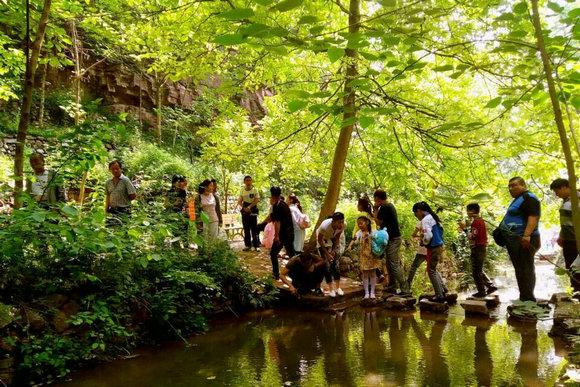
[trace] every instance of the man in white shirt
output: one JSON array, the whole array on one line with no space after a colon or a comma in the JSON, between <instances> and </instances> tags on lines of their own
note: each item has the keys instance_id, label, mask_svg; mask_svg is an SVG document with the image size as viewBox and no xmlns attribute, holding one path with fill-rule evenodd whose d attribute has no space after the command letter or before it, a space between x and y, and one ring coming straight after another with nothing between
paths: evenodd
<instances>
[{"instance_id":1,"label":"man in white shirt","mask_svg":"<svg viewBox=\"0 0 580 387\"><path fill-rule=\"evenodd\" d=\"M244 176L244 187L241 189L238 202L238 206L242 207L241 211L242 217L242 223L244 230L244 242L245 246L244 251L250 251L253 245L255 251L259 251L260 242L259 235L259 231L257 223L257 219L259 211L257 205L260 199L259 192L252 184L252 180L251 176Z\"/></svg>"},{"instance_id":2,"label":"man in white shirt","mask_svg":"<svg viewBox=\"0 0 580 387\"><path fill-rule=\"evenodd\" d=\"M330 297L336 297L336 293L341 297L344 293L340 286L340 274L339 265L342 252L344 252L344 245L341 250L341 237L344 233L346 227L346 223L344 219L344 214L339 212L335 212L332 217L324 220L316 231L317 233L317 245L320 255L326 261L325 272L325 278L330 287ZM333 285L333 278L335 283Z\"/></svg>"},{"instance_id":3,"label":"man in white shirt","mask_svg":"<svg viewBox=\"0 0 580 387\"><path fill-rule=\"evenodd\" d=\"M34 173L34 177L33 181L27 180L26 192L32 196L34 200L45 205L66 201L65 189L62 181L58 181L56 172L50 169L45 168L45 161L43 155L39 153L36 153L31 156L29 160Z\"/></svg>"}]
</instances>

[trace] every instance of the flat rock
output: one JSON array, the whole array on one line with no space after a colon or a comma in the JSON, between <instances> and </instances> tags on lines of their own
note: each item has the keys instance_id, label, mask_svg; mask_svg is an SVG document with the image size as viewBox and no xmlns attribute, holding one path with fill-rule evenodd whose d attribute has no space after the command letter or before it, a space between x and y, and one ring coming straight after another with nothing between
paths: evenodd
<instances>
[{"instance_id":1,"label":"flat rock","mask_svg":"<svg viewBox=\"0 0 580 387\"><path fill-rule=\"evenodd\" d=\"M416 303L416 299L412 297L402 297L394 296L385 300L384 303L385 308L390 309L406 310L407 309L413 308Z\"/></svg>"},{"instance_id":2,"label":"flat rock","mask_svg":"<svg viewBox=\"0 0 580 387\"><path fill-rule=\"evenodd\" d=\"M553 304L557 304L561 302L571 301L571 298L569 294L564 292L565 293L554 293L551 298L549 302Z\"/></svg>"},{"instance_id":3,"label":"flat rock","mask_svg":"<svg viewBox=\"0 0 580 387\"><path fill-rule=\"evenodd\" d=\"M455 304L457 303L458 295L455 293L451 293L446 295L445 299L448 304ZM436 296L433 294L424 294L419 296L419 301L430 298Z\"/></svg>"},{"instance_id":4,"label":"flat rock","mask_svg":"<svg viewBox=\"0 0 580 387\"><path fill-rule=\"evenodd\" d=\"M420 300L419 305L421 311L427 311L437 313L444 313L449 309L449 305L446 303L439 303L430 301L427 299L424 299Z\"/></svg>"},{"instance_id":5,"label":"flat rock","mask_svg":"<svg viewBox=\"0 0 580 387\"><path fill-rule=\"evenodd\" d=\"M469 300L460 302L460 306L464 309L466 314L474 314L489 315L489 309L486 300Z\"/></svg>"},{"instance_id":6,"label":"flat rock","mask_svg":"<svg viewBox=\"0 0 580 387\"><path fill-rule=\"evenodd\" d=\"M469 297L465 300L470 301L485 301L487 308L493 308L497 307L500 303L499 296L497 295L488 295L490 296L482 297Z\"/></svg>"},{"instance_id":7,"label":"flat rock","mask_svg":"<svg viewBox=\"0 0 580 387\"><path fill-rule=\"evenodd\" d=\"M376 298L374 299L369 298L365 298L360 302L360 306L365 307L373 307L378 305L379 303L379 302Z\"/></svg>"}]
</instances>

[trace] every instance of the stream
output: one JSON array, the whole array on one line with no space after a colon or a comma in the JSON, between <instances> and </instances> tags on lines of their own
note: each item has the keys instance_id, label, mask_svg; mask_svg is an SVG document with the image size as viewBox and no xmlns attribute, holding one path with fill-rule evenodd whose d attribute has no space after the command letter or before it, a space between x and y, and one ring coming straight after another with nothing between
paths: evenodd
<instances>
[{"instance_id":1,"label":"stream","mask_svg":"<svg viewBox=\"0 0 580 387\"><path fill-rule=\"evenodd\" d=\"M537 386L553 385L565 361L566 351L562 342L547 336L553 321L523 322L505 318L508 301L518 297L512 266L499 267L495 280L500 288L498 293L502 302L491 319L465 316L460 306L453 306L447 315L412 312L399 312L376 308L366 309L355 307L341 313L332 314L309 310L283 308L246 314L238 318L222 317L212 322L208 333L191 337L189 348L182 342L169 343L161 347L139 349L137 358L112 362L74 373L61 386L264 386L485 386L514 385ZM538 280L536 291L537 298L549 298L551 294L566 289L565 279L556 276L550 264L538 262L536 266Z\"/></svg>"}]
</instances>

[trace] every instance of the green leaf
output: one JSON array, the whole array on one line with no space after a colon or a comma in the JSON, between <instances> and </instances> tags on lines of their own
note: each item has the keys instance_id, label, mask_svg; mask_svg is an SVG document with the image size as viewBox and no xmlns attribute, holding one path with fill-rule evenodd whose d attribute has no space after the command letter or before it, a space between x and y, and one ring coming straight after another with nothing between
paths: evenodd
<instances>
[{"instance_id":1,"label":"green leaf","mask_svg":"<svg viewBox=\"0 0 580 387\"><path fill-rule=\"evenodd\" d=\"M217 37L214 39L214 43L215 43L223 45L233 45L240 44L244 42L244 36L241 34L225 34L227 35L222 35Z\"/></svg>"},{"instance_id":2,"label":"green leaf","mask_svg":"<svg viewBox=\"0 0 580 387\"><path fill-rule=\"evenodd\" d=\"M75 207L69 206L68 205L63 207L62 207L61 211L66 215L72 217L74 217L78 215L78 211Z\"/></svg>"},{"instance_id":3,"label":"green leaf","mask_svg":"<svg viewBox=\"0 0 580 387\"><path fill-rule=\"evenodd\" d=\"M580 95L575 95L577 96L573 96L570 100L571 104L575 107L576 110L580 110Z\"/></svg>"},{"instance_id":4,"label":"green leaf","mask_svg":"<svg viewBox=\"0 0 580 387\"><path fill-rule=\"evenodd\" d=\"M557 267L555 270L555 274L561 276L568 275L568 271L564 268L560 267Z\"/></svg>"},{"instance_id":5,"label":"green leaf","mask_svg":"<svg viewBox=\"0 0 580 387\"><path fill-rule=\"evenodd\" d=\"M88 279L92 282L96 282L101 280L96 276L88 274L87 275L87 279Z\"/></svg>"},{"instance_id":6,"label":"green leaf","mask_svg":"<svg viewBox=\"0 0 580 387\"><path fill-rule=\"evenodd\" d=\"M535 99L534 97L533 105L536 106L540 105L546 102L550 97L549 93L542 91L540 92L539 92L537 97Z\"/></svg>"},{"instance_id":7,"label":"green leaf","mask_svg":"<svg viewBox=\"0 0 580 387\"><path fill-rule=\"evenodd\" d=\"M292 113L302 109L308 105L308 104L306 101L302 100L292 100L288 105L289 111Z\"/></svg>"},{"instance_id":8,"label":"green leaf","mask_svg":"<svg viewBox=\"0 0 580 387\"><path fill-rule=\"evenodd\" d=\"M313 26L309 31L310 34L313 35L317 35L322 32L325 28L324 26Z\"/></svg>"},{"instance_id":9,"label":"green leaf","mask_svg":"<svg viewBox=\"0 0 580 387\"><path fill-rule=\"evenodd\" d=\"M254 11L250 8L236 8L238 9L233 9L229 11L224 12L217 15L218 17L230 20L240 20L248 18L254 16Z\"/></svg>"},{"instance_id":10,"label":"green leaf","mask_svg":"<svg viewBox=\"0 0 580 387\"><path fill-rule=\"evenodd\" d=\"M32 219L39 223L45 222L44 221L46 217L46 214L43 212L36 212L31 215L31 217Z\"/></svg>"},{"instance_id":11,"label":"green leaf","mask_svg":"<svg viewBox=\"0 0 580 387\"><path fill-rule=\"evenodd\" d=\"M502 97L496 97L488 102L485 106L487 108L494 108L501 104L502 100Z\"/></svg>"},{"instance_id":12,"label":"green leaf","mask_svg":"<svg viewBox=\"0 0 580 387\"><path fill-rule=\"evenodd\" d=\"M486 193L479 193L471 197L471 200L478 201L488 201L492 199L492 197L490 194Z\"/></svg>"},{"instance_id":13,"label":"green leaf","mask_svg":"<svg viewBox=\"0 0 580 387\"><path fill-rule=\"evenodd\" d=\"M375 120L373 117L360 117L359 122L361 127L363 128L367 128L374 124Z\"/></svg>"},{"instance_id":14,"label":"green leaf","mask_svg":"<svg viewBox=\"0 0 580 387\"><path fill-rule=\"evenodd\" d=\"M397 0L379 0L380 4L384 7L392 7L396 6L397 2Z\"/></svg>"},{"instance_id":15,"label":"green leaf","mask_svg":"<svg viewBox=\"0 0 580 387\"><path fill-rule=\"evenodd\" d=\"M304 1L305 0L283 0L273 7L278 11L281 12L286 12L296 8L302 5Z\"/></svg>"},{"instance_id":16,"label":"green leaf","mask_svg":"<svg viewBox=\"0 0 580 387\"><path fill-rule=\"evenodd\" d=\"M274 0L253 0L257 3L264 6L268 6L274 2Z\"/></svg>"},{"instance_id":17,"label":"green leaf","mask_svg":"<svg viewBox=\"0 0 580 387\"><path fill-rule=\"evenodd\" d=\"M327 53L329 60L333 63L340 59L341 58L345 55L345 50L341 48L337 47L329 47Z\"/></svg>"},{"instance_id":18,"label":"green leaf","mask_svg":"<svg viewBox=\"0 0 580 387\"><path fill-rule=\"evenodd\" d=\"M520 2L522 3L517 3L513 8L513 12L517 14L522 14L526 13L528 8L526 3L524 2Z\"/></svg>"},{"instance_id":19,"label":"green leaf","mask_svg":"<svg viewBox=\"0 0 580 387\"><path fill-rule=\"evenodd\" d=\"M563 12L564 8L557 4L558 3L553 2L549 1L551 2L548 2L547 6L556 13L559 14Z\"/></svg>"},{"instance_id":20,"label":"green leaf","mask_svg":"<svg viewBox=\"0 0 580 387\"><path fill-rule=\"evenodd\" d=\"M447 65L443 65L434 67L433 70L437 72L449 71L454 69L453 65L449 64Z\"/></svg>"},{"instance_id":21,"label":"green leaf","mask_svg":"<svg viewBox=\"0 0 580 387\"><path fill-rule=\"evenodd\" d=\"M318 19L316 16L310 15L305 15L300 18L298 22L299 25L306 24L310 24L315 23L319 20Z\"/></svg>"}]
</instances>

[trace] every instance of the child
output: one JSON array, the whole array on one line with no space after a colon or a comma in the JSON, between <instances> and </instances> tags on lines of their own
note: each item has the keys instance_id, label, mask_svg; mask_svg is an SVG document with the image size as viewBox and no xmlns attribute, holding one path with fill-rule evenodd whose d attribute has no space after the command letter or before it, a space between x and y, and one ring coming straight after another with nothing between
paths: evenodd
<instances>
[{"instance_id":1,"label":"child","mask_svg":"<svg viewBox=\"0 0 580 387\"><path fill-rule=\"evenodd\" d=\"M166 196L165 207L168 210L179 213L183 211L186 205L186 201L187 193L185 188L187 183L185 176L177 174L172 177L172 184L171 189L167 192Z\"/></svg>"},{"instance_id":2,"label":"child","mask_svg":"<svg viewBox=\"0 0 580 387\"><path fill-rule=\"evenodd\" d=\"M487 234L485 223L479 215L480 211L480 207L478 203L471 203L466 206L467 214L472 220L469 237L471 250L472 273L475 284L477 288L477 292L471 296L476 297L483 297L496 291L497 289L493 284L489 277L483 272L483 264L486 256Z\"/></svg>"},{"instance_id":3,"label":"child","mask_svg":"<svg viewBox=\"0 0 580 387\"><path fill-rule=\"evenodd\" d=\"M375 270L381 266L381 260L372 253L371 245L372 237L372 225L371 221L368 217L363 215L357 218L357 223L359 230L356 235L355 239L352 240L347 249L347 251L351 249L356 244L360 243L360 247L359 251L360 257L360 263L363 279L363 285L365 293L364 299L376 299L375 295L376 279ZM370 294L369 291L369 283L370 285Z\"/></svg>"},{"instance_id":4,"label":"child","mask_svg":"<svg viewBox=\"0 0 580 387\"><path fill-rule=\"evenodd\" d=\"M445 303L445 292L441 277L436 269L437 265L442 253L443 239L443 228L440 220L427 203L423 201L415 204L412 209L415 216L421 221L422 225L423 244L427 249L427 269L429 278L433 286L435 292L435 296L429 299L429 301L441 303Z\"/></svg>"}]
</instances>

